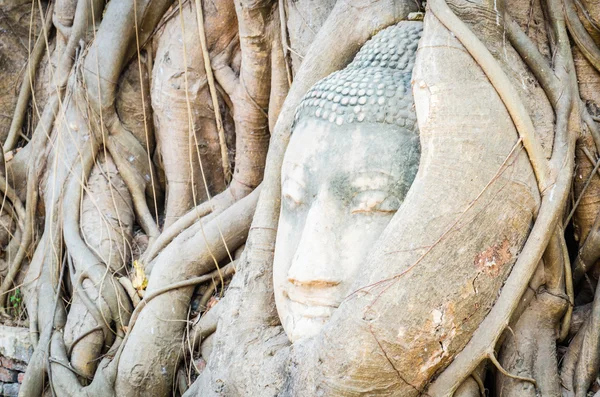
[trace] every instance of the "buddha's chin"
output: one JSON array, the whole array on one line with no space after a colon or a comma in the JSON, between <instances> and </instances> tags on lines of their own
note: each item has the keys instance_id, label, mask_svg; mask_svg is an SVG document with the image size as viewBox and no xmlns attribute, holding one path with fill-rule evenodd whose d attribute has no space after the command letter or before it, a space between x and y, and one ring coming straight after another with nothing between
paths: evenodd
<instances>
[{"instance_id":1,"label":"buddha's chin","mask_svg":"<svg viewBox=\"0 0 600 397\"><path fill-rule=\"evenodd\" d=\"M323 327L329 319L329 317L316 317L294 316L294 320L290 321L289 327L290 331L288 334L289 340L293 343L303 339L311 337L317 335L321 331Z\"/></svg>"}]
</instances>

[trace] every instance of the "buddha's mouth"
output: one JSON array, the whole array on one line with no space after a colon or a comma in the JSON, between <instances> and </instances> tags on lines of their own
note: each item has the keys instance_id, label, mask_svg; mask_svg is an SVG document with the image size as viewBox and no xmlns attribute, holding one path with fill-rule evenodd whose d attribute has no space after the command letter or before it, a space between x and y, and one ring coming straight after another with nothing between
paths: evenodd
<instances>
[{"instance_id":1,"label":"buddha's mouth","mask_svg":"<svg viewBox=\"0 0 600 397\"><path fill-rule=\"evenodd\" d=\"M301 303L293 301L290 302L291 311L301 317L318 319L316 318L330 318L335 308L331 306L323 306L305 305Z\"/></svg>"},{"instance_id":2,"label":"buddha's mouth","mask_svg":"<svg viewBox=\"0 0 600 397\"><path fill-rule=\"evenodd\" d=\"M290 308L292 312L299 316L307 318L329 318L335 309L339 306L339 302L329 294L320 294L304 293L291 289L284 289L283 294L290 302Z\"/></svg>"}]
</instances>

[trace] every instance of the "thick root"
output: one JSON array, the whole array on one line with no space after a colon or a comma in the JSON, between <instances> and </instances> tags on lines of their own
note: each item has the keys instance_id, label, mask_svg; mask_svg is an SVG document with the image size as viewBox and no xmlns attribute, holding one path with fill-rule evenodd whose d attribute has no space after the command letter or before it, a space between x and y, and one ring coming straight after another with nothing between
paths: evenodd
<instances>
[{"instance_id":1,"label":"thick root","mask_svg":"<svg viewBox=\"0 0 600 397\"><path fill-rule=\"evenodd\" d=\"M83 198L81 223L83 236L86 242L102 262L106 264L111 273L125 274L126 266L130 262L133 219L133 210L130 195L119 175L112 159L100 154L89 178L87 188ZM80 373L90 378L93 377L98 361L98 357L105 347L104 336L95 319L81 300L81 293L88 295L93 302L101 298L89 279L83 282L84 291L78 291L74 294L64 333L65 343L70 353L71 365ZM84 263L84 268L75 268L76 274L80 274L86 267ZM73 284L77 286L77 280L72 280Z\"/></svg>"},{"instance_id":2,"label":"thick root","mask_svg":"<svg viewBox=\"0 0 600 397\"><path fill-rule=\"evenodd\" d=\"M540 393L544 396L555 397L561 397L556 349L557 329L558 322L567 307L568 301L563 297L558 297L546 292L541 292L533 301L517 323L507 335L501 354L501 364L508 373L515 376L534 378L537 385L498 373L496 382L498 395L504 397L530 396L534 397Z\"/></svg>"},{"instance_id":3,"label":"thick root","mask_svg":"<svg viewBox=\"0 0 600 397\"><path fill-rule=\"evenodd\" d=\"M192 208L225 189L224 170L222 166L219 136L214 117L214 110L208 105L211 100L202 54L196 47L199 40L195 5L183 6L181 18L173 18L166 26L158 42L152 89L152 104L155 115L156 131L167 184L167 192L164 227L167 228ZM220 1L219 6L219 14L209 13L205 25L207 30L211 52L218 53L231 44L227 39L234 41L236 29L234 6L232 1ZM221 109L221 113L228 114L223 101L220 97L218 105ZM225 32L219 31L216 26L226 26L232 29ZM232 135L227 141L228 146L232 147ZM232 120L226 116L225 122L231 124ZM222 36L215 35L218 30Z\"/></svg>"},{"instance_id":4,"label":"thick root","mask_svg":"<svg viewBox=\"0 0 600 397\"><path fill-rule=\"evenodd\" d=\"M117 390L124 395L163 396L170 391L179 358L173 355L173 351L180 351L180 343L185 327L185 321L193 289L186 287L161 294L151 301L141 311L142 303L135 309L139 314L134 327L130 329L119 359L119 368L116 383ZM259 192L257 190L222 213L205 225L200 222L181 234L155 259L156 263L145 296L161 288L204 273L214 269L215 263L227 257L229 251L242 244L246 238ZM147 346L156 346L148 350Z\"/></svg>"}]
</instances>

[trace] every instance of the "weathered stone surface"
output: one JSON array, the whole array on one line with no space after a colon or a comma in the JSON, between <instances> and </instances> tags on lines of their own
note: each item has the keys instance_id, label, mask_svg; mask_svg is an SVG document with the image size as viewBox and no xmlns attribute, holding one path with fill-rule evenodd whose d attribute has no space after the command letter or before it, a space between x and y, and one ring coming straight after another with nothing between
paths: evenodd
<instances>
[{"instance_id":1,"label":"weathered stone surface","mask_svg":"<svg viewBox=\"0 0 600 397\"><path fill-rule=\"evenodd\" d=\"M14 383L10 384L5 384L3 388L3 395L6 397L14 397L18 396L20 387L21 386L17 383Z\"/></svg>"},{"instance_id":2,"label":"weathered stone surface","mask_svg":"<svg viewBox=\"0 0 600 397\"><path fill-rule=\"evenodd\" d=\"M0 357L0 362L2 367L9 369L18 371L23 372L25 372L27 367L24 363L18 361L7 357Z\"/></svg>"},{"instance_id":3,"label":"weathered stone surface","mask_svg":"<svg viewBox=\"0 0 600 397\"><path fill-rule=\"evenodd\" d=\"M7 368L0 367L0 381L8 383L17 382L18 376L18 372L13 370L5 369Z\"/></svg>"},{"instance_id":4,"label":"weathered stone surface","mask_svg":"<svg viewBox=\"0 0 600 397\"><path fill-rule=\"evenodd\" d=\"M3 326L0 325L0 356L20 361L26 363L28 363L33 351L33 347L30 342L28 329L24 328Z\"/></svg>"}]
</instances>

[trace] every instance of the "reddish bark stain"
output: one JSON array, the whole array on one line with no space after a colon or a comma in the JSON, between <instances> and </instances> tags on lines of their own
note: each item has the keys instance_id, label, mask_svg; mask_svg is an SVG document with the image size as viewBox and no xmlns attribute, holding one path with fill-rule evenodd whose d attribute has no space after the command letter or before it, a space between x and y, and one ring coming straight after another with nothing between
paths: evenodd
<instances>
[{"instance_id":1,"label":"reddish bark stain","mask_svg":"<svg viewBox=\"0 0 600 397\"><path fill-rule=\"evenodd\" d=\"M510 243L506 238L502 243L494 245L482 252L476 255L474 261L474 265L480 270L489 275L496 276L500 273L500 269L506 264L511 262L512 258L512 254L510 252Z\"/></svg>"}]
</instances>

